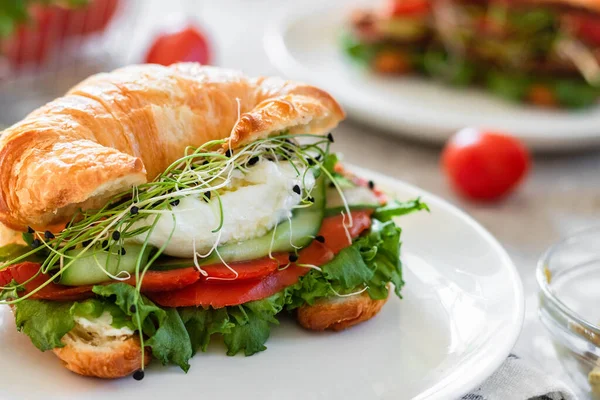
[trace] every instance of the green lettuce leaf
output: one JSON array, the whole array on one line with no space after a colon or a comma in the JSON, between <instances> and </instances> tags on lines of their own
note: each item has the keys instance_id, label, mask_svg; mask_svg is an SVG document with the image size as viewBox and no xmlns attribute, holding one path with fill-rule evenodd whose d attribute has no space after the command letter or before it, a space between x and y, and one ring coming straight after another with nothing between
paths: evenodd
<instances>
[{"instance_id":1,"label":"green lettuce leaf","mask_svg":"<svg viewBox=\"0 0 600 400\"><path fill-rule=\"evenodd\" d=\"M372 216L373 218L378 220L384 222L391 220L392 218L408 214L414 212L423 210L430 211L426 203L423 203L419 197L417 199L409 201L404 202L400 202L395 200L388 202L387 204L376 209L375 210Z\"/></svg>"},{"instance_id":2,"label":"green lettuce leaf","mask_svg":"<svg viewBox=\"0 0 600 400\"><path fill-rule=\"evenodd\" d=\"M116 284L93 286L93 292L100 296L105 297L115 304L127 315L135 321L139 320L143 332L148 338L145 344L151 348L153 356L160 360L164 364L175 364L179 366L185 371L189 370L189 361L193 352L188 333L180 316L174 309L163 309L157 306L144 296L137 294L134 287L123 283L114 283Z\"/></svg>"},{"instance_id":3,"label":"green lettuce leaf","mask_svg":"<svg viewBox=\"0 0 600 400\"><path fill-rule=\"evenodd\" d=\"M215 334L222 334L227 350L227 354L231 356L243 351L246 357L266 349L265 344L269 337L271 325L279 323L275 315L282 311L287 299L287 292L283 291L265 299L249 302L242 305L217 309L197 307L189 307L178 309L190 337L194 351L206 351L211 338Z\"/></svg>"},{"instance_id":4,"label":"green lettuce leaf","mask_svg":"<svg viewBox=\"0 0 600 400\"><path fill-rule=\"evenodd\" d=\"M404 284L402 277L402 264L400 258L400 241L401 229L390 220L384 222L373 218L371 227L367 233L355 240L351 246L343 250L331 261L321 267L322 272L314 270L302 277L297 284L287 289L286 308L292 310L306 304L312 304L319 299L333 296L337 294L346 294L362 290L366 284L368 293L372 299L385 299L388 295L388 284L393 283L397 295L401 297L401 290ZM417 199L410 207L403 205L409 203L398 203L398 207L381 208L379 212L384 219L391 219L393 216L428 208Z\"/></svg>"},{"instance_id":5,"label":"green lettuce leaf","mask_svg":"<svg viewBox=\"0 0 600 400\"><path fill-rule=\"evenodd\" d=\"M56 302L37 300L23 300L17 304L14 308L17 330L24 333L29 336L33 344L42 351L45 351L64 346L61 340L63 336L73 328L75 324L71 311L73 304L72 302Z\"/></svg>"},{"instance_id":6,"label":"green lettuce leaf","mask_svg":"<svg viewBox=\"0 0 600 400\"><path fill-rule=\"evenodd\" d=\"M112 319L111 326L117 329L120 329L126 327L132 330L136 330L134 323L128 315L122 311L120 307L113 303L105 300L93 299L74 303L71 309L71 314L75 316L82 317L86 319L91 320L98 318L105 312L111 313Z\"/></svg>"},{"instance_id":7,"label":"green lettuce leaf","mask_svg":"<svg viewBox=\"0 0 600 400\"><path fill-rule=\"evenodd\" d=\"M165 309L166 318L161 322L157 332L144 343L151 348L153 356L160 360L163 365L172 364L179 365L186 373L189 369L189 360L193 354L190 339L183 323L176 309L170 308Z\"/></svg>"},{"instance_id":8,"label":"green lettuce leaf","mask_svg":"<svg viewBox=\"0 0 600 400\"><path fill-rule=\"evenodd\" d=\"M190 338L194 355L199 350L206 351L212 335L217 334L223 334L230 333L234 325L230 320L229 314L227 308L213 309L211 308L205 309L201 307L186 307L178 310Z\"/></svg>"},{"instance_id":9,"label":"green lettuce leaf","mask_svg":"<svg viewBox=\"0 0 600 400\"><path fill-rule=\"evenodd\" d=\"M322 267L323 274L325 279L339 283L344 288L355 288L367 282L372 278L374 273L366 264L361 254L360 246L354 245L342 250L333 260Z\"/></svg>"},{"instance_id":10,"label":"green lettuce leaf","mask_svg":"<svg viewBox=\"0 0 600 400\"><path fill-rule=\"evenodd\" d=\"M13 243L0 247L0 262L4 262L9 261L27 253L27 252L31 251L31 247L18 244Z\"/></svg>"}]
</instances>

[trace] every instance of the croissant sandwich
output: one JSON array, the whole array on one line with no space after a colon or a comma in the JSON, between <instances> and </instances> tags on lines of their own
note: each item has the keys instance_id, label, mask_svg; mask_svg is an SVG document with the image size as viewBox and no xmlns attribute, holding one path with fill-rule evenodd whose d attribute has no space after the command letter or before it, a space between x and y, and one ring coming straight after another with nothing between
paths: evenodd
<instances>
[{"instance_id":1,"label":"croissant sandwich","mask_svg":"<svg viewBox=\"0 0 600 400\"><path fill-rule=\"evenodd\" d=\"M342 43L349 57L379 74L419 74L434 78L455 86L478 85L508 100L555 108L582 108L596 104L600 96L600 0L384 0L380 9L356 10L350 18L348 33Z\"/></svg>"},{"instance_id":2,"label":"croissant sandwich","mask_svg":"<svg viewBox=\"0 0 600 400\"><path fill-rule=\"evenodd\" d=\"M111 379L132 374L139 381L152 358L188 371L190 358L198 351L205 351L214 335L221 335L229 356L241 352L248 356L265 349L270 330L281 313L293 313L304 328L342 330L375 316L384 304L392 287L399 296L402 285L399 230L391 218L427 207L418 199L405 202L389 201L373 184L346 171L330 148L334 140L331 131L345 115L332 96L315 87L274 78L249 78L235 71L186 63L167 67L152 65L132 66L88 78L60 98L35 111L0 135L0 240L0 302L12 306L18 330L27 335L40 351L52 350L69 370L82 375Z\"/></svg>"}]
</instances>

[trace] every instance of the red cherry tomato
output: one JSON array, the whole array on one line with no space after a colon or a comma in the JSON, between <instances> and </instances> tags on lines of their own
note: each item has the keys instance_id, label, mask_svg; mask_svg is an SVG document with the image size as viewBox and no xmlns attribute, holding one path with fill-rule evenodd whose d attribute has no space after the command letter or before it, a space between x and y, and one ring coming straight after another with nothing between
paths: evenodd
<instances>
[{"instance_id":1,"label":"red cherry tomato","mask_svg":"<svg viewBox=\"0 0 600 400\"><path fill-rule=\"evenodd\" d=\"M416 17L425 15L429 13L431 6L429 0L392 0L388 2L388 7L386 11L386 15L393 17L400 17L411 16Z\"/></svg>"},{"instance_id":2,"label":"red cherry tomato","mask_svg":"<svg viewBox=\"0 0 600 400\"><path fill-rule=\"evenodd\" d=\"M470 199L488 201L494 200L505 196L515 189L528 172L530 164L530 156L524 145L515 138L501 133L482 131L470 128L466 128L454 135L446 145L442 155L442 166L452 185L460 194Z\"/></svg>"},{"instance_id":3,"label":"red cherry tomato","mask_svg":"<svg viewBox=\"0 0 600 400\"><path fill-rule=\"evenodd\" d=\"M177 62L198 62L205 65L211 63L211 56L210 47L205 36L198 31L195 27L189 26L176 32L161 34L155 41L151 47L144 62L165 65L170 65Z\"/></svg>"}]
</instances>

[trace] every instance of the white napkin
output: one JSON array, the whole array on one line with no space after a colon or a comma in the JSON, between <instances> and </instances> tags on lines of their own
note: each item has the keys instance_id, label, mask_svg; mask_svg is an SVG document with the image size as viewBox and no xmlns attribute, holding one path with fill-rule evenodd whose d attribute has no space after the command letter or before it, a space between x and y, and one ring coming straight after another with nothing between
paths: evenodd
<instances>
[{"instance_id":1,"label":"white napkin","mask_svg":"<svg viewBox=\"0 0 600 400\"><path fill-rule=\"evenodd\" d=\"M576 395L562 382L554 377L535 368L520 359L515 355L511 354L498 370L478 388L470 393L462 397L462 400L527 400L531 399L540 400L577 400Z\"/></svg>"}]
</instances>

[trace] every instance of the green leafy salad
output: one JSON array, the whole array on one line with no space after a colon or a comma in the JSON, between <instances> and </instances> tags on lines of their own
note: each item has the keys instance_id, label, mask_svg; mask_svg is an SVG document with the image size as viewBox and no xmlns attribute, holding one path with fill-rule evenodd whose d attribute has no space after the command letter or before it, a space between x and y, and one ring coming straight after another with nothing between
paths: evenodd
<instances>
[{"instance_id":1,"label":"green leafy salad","mask_svg":"<svg viewBox=\"0 0 600 400\"><path fill-rule=\"evenodd\" d=\"M465 0L455 0L440 2L429 0L418 0L403 8L401 1L390 0L385 12L370 10L356 13L341 41L341 46L348 57L357 63L382 74L396 74L417 73L457 86L478 85L507 100L532 103L539 106L573 108L588 107L597 103L600 96L600 33L600 15L596 12L567 5L539 4L523 1L506 2Z\"/></svg>"}]
</instances>

